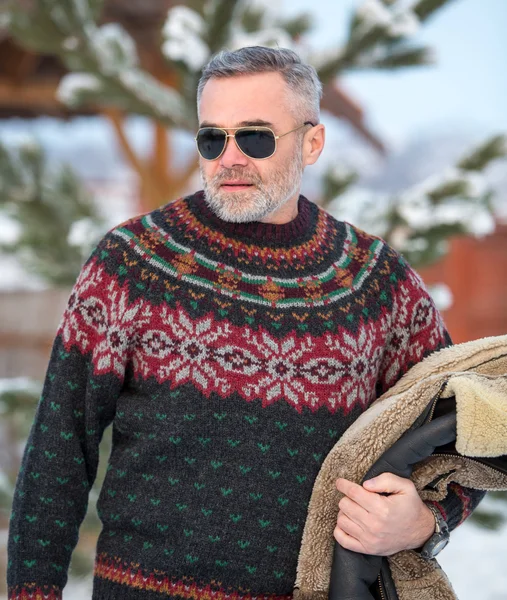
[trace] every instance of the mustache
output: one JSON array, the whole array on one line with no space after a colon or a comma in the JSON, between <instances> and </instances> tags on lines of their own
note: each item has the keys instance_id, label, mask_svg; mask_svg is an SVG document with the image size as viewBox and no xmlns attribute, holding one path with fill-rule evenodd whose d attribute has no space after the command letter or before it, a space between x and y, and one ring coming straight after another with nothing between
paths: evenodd
<instances>
[{"instance_id":1,"label":"mustache","mask_svg":"<svg viewBox=\"0 0 507 600\"><path fill-rule=\"evenodd\" d=\"M243 170L234 169L228 168L224 168L216 175L212 179L212 184L218 185L224 181L238 179L243 180L251 184L258 184L262 183L262 179L258 174L252 173L248 173Z\"/></svg>"}]
</instances>

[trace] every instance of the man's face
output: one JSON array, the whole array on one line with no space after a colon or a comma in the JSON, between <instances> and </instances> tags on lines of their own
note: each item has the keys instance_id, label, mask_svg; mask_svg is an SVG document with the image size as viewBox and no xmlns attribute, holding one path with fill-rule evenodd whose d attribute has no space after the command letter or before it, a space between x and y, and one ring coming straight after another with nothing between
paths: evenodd
<instances>
[{"instance_id":1,"label":"man's face","mask_svg":"<svg viewBox=\"0 0 507 600\"><path fill-rule=\"evenodd\" d=\"M200 158L200 169L206 199L213 211L226 221L243 222L263 220L266 216L276 212L290 200L295 204L298 196L303 169L302 146L302 136L310 125L277 140L277 149L272 157L262 160L250 159L240 151L233 138L228 138L226 149L218 159L211 161ZM282 76L275 72L234 77L210 79L204 87L200 104L200 126L214 126L226 129L258 124L269 127L279 136L303 124L295 121L289 109L290 96Z\"/></svg>"}]
</instances>

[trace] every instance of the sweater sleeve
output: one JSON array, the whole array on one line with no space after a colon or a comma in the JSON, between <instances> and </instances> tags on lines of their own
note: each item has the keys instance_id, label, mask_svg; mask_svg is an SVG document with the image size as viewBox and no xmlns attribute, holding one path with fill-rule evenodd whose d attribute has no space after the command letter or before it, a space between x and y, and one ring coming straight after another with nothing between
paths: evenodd
<instances>
[{"instance_id":1,"label":"sweater sleeve","mask_svg":"<svg viewBox=\"0 0 507 600\"><path fill-rule=\"evenodd\" d=\"M393 320L384 355L377 387L377 397L391 387L414 365L432 353L445 347L452 345L452 340L444 325L442 318L422 280L401 258L399 264L405 269L400 278L401 282L394 303ZM439 510L446 521L451 531L464 521L478 505L485 495L484 491L471 489L455 484L448 485L446 498L440 502L432 502Z\"/></svg>"},{"instance_id":2,"label":"sweater sleeve","mask_svg":"<svg viewBox=\"0 0 507 600\"><path fill-rule=\"evenodd\" d=\"M408 266L400 256L397 272L398 287L393 299L392 317L386 341L377 384L377 398L390 388L413 366L434 352L453 344L450 336L446 329L441 316L419 275Z\"/></svg>"},{"instance_id":3,"label":"sweater sleeve","mask_svg":"<svg viewBox=\"0 0 507 600\"><path fill-rule=\"evenodd\" d=\"M73 288L55 338L40 399L23 456L14 494L8 541L8 599L13 600L35 596L55 600L60 599L67 580L67 573L72 552L78 540L79 527L86 513L89 492L97 473L99 443L105 429L114 417L116 400L121 389L128 357L128 345L132 335L137 310L128 307L128 293L119 286L117 278L108 274L106 267L109 259L107 235L99 244L84 266Z\"/></svg>"}]
</instances>

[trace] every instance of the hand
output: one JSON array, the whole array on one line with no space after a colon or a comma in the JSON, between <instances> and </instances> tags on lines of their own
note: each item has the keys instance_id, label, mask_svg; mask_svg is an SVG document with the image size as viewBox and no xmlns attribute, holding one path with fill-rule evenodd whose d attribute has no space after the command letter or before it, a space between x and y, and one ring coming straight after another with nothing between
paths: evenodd
<instances>
[{"instance_id":1,"label":"hand","mask_svg":"<svg viewBox=\"0 0 507 600\"><path fill-rule=\"evenodd\" d=\"M399 551L422 547L435 531L435 520L433 514L421 499L411 480L399 477L391 473L385 473L375 478L365 481L363 486L341 478L336 480L336 488L345 495L339 502L339 512L334 537L341 546L352 551L379 556L389 556ZM385 493L390 495L380 495Z\"/></svg>"}]
</instances>

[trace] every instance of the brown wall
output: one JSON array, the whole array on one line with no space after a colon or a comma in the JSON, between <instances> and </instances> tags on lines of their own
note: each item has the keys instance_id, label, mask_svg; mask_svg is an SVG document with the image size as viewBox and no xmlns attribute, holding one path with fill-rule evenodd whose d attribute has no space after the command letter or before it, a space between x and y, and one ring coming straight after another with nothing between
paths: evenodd
<instances>
[{"instance_id":1,"label":"brown wall","mask_svg":"<svg viewBox=\"0 0 507 600\"><path fill-rule=\"evenodd\" d=\"M58 290L6 292L0 294L0 378L11 378L24 376L39 379L43 378L45 373L53 340L70 293L69 289Z\"/></svg>"},{"instance_id":2,"label":"brown wall","mask_svg":"<svg viewBox=\"0 0 507 600\"><path fill-rule=\"evenodd\" d=\"M454 297L452 308L442 313L446 324L454 342L458 343L483 337L507 334L507 224L497 225L496 233L481 239L465 237L452 240L449 254L439 263L420 271L423 278L427 284L444 283L448 285Z\"/></svg>"}]
</instances>

